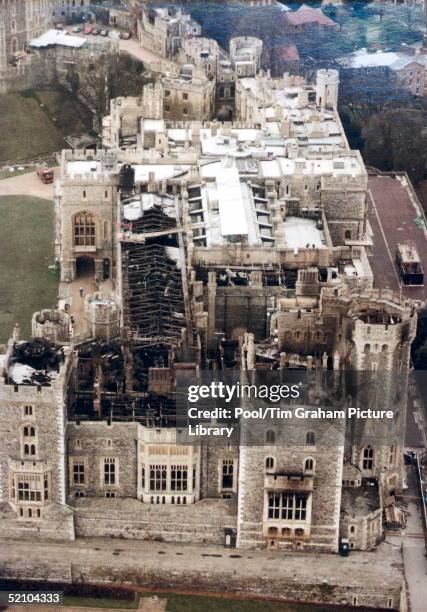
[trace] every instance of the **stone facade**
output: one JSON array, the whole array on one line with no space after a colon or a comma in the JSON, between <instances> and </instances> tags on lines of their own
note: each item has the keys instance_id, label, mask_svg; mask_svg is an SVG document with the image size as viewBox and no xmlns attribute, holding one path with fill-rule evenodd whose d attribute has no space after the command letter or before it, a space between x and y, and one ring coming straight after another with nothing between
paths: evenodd
<instances>
[{"instance_id":1,"label":"stone facade","mask_svg":"<svg viewBox=\"0 0 427 612\"><path fill-rule=\"evenodd\" d=\"M108 176L96 172L96 166L114 169L115 165L114 155L109 157L106 153L101 164L94 162L95 166L94 170L85 176L80 172L78 162L75 168L77 172L56 186L56 206L55 210L57 246L57 254L61 262L61 280L71 280L75 277L80 265L88 269L92 269L98 279L110 275L114 260L114 246L113 242L114 226L116 220L117 192L117 175L113 173ZM64 150L63 156L68 155Z\"/></svg>"},{"instance_id":2,"label":"stone facade","mask_svg":"<svg viewBox=\"0 0 427 612\"><path fill-rule=\"evenodd\" d=\"M338 553L341 538L348 538L353 549L372 549L382 539L382 509L394 505L394 494L402 488L402 452L410 352L417 319L415 304L392 292L376 290L369 260L373 244L367 210L367 172L359 152L350 150L337 111L339 76L336 71L319 70L313 83L287 74L275 79L260 71L261 44L253 39L234 39L228 58L214 44L199 37L200 30L181 12L143 10L141 41L163 56L182 62L134 98L116 99L103 123L103 147L95 151L63 152L55 192L55 246L63 283L78 282L81 277L112 281L108 289L84 297L85 334L67 339L68 317L54 312L34 315L32 341L22 346L14 334L3 363L0 400L5 402L1 497L14 538L24 538L28 522L44 521L49 512L64 511L64 538L93 535L170 542L236 545L240 548ZM284 377L298 369L307 394L298 405L306 411L340 405L344 414L325 418L309 416L301 422L258 424L259 440L243 422L237 438L219 444L208 438L186 444L177 412L179 381L202 381L204 372L238 372L243 381L266 372ZM17 497L18 474L33 475L32 469L47 482L47 498L32 506ZM349 409L391 407L398 416L390 425L351 421ZM229 87L233 121L215 119L221 88ZM31 400L35 407L36 428L22 416ZM47 376L62 354L64 361L53 377ZM21 454L32 454L36 458L31 466ZM16 434L27 427L28 443ZM249 62L242 73L238 61ZM17 396L25 398L16 409ZM42 413L36 399L44 401Z\"/></svg>"}]
</instances>

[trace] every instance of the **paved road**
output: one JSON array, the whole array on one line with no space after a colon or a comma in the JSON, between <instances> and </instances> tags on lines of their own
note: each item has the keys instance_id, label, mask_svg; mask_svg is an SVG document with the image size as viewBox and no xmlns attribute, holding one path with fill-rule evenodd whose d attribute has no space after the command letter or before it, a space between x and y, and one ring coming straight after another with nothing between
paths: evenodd
<instances>
[{"instance_id":1,"label":"paved road","mask_svg":"<svg viewBox=\"0 0 427 612\"><path fill-rule=\"evenodd\" d=\"M43 184L37 176L35 171L29 173L2 179L0 181L0 196L19 195L24 195L53 200L53 184Z\"/></svg>"},{"instance_id":2,"label":"paved road","mask_svg":"<svg viewBox=\"0 0 427 612\"><path fill-rule=\"evenodd\" d=\"M119 40L119 47L120 51L125 52L146 64L154 70L158 69L160 66L163 71L171 71L174 67L178 67L177 63L164 59L160 56L146 49L141 47L138 41L134 39L127 40Z\"/></svg>"},{"instance_id":3,"label":"paved road","mask_svg":"<svg viewBox=\"0 0 427 612\"><path fill-rule=\"evenodd\" d=\"M410 612L425 612L426 608L427 588L427 561L418 489L414 470L411 465L407 470L407 478L408 488L405 494L404 498L407 503L408 518L407 519L407 526L402 535L393 537L387 536L386 540L389 544L396 545L403 544L403 555L405 571L408 587L409 608Z\"/></svg>"}]
</instances>

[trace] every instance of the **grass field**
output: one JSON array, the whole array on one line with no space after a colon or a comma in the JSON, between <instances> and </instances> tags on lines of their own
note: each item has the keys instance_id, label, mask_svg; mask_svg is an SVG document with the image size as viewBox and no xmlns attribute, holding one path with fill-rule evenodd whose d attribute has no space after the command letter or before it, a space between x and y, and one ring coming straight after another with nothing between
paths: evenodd
<instances>
[{"instance_id":1,"label":"grass field","mask_svg":"<svg viewBox=\"0 0 427 612\"><path fill-rule=\"evenodd\" d=\"M167 599L166 612L261 612L305 612L313 612L313 606L281 604L273 602L254 600L225 599L213 597L192 596L169 594L159 594L159 598L163 599ZM76 597L64 596L64 606L88 607L99 608L137 609L138 605L137 601L127 601L123 599L84 597ZM315 607L316 612L328 612L331 608L323 607ZM152 596L147 594L141 596Z\"/></svg>"},{"instance_id":2,"label":"grass field","mask_svg":"<svg viewBox=\"0 0 427 612\"><path fill-rule=\"evenodd\" d=\"M12 93L0 96L0 132L8 136L0 139L0 160L8 160L31 159L44 155L61 148L63 144L63 137L60 131L49 119L41 109L38 102L33 98Z\"/></svg>"},{"instance_id":3,"label":"grass field","mask_svg":"<svg viewBox=\"0 0 427 612\"><path fill-rule=\"evenodd\" d=\"M38 309L57 304L58 276L56 271L48 268L54 259L53 228L53 204L49 201L31 197L11 196L2 196L0 200L0 342L5 342L10 336L13 326L17 321L21 325L22 337L28 337L30 333L31 315Z\"/></svg>"},{"instance_id":4,"label":"grass field","mask_svg":"<svg viewBox=\"0 0 427 612\"><path fill-rule=\"evenodd\" d=\"M86 127L90 122L90 113L66 91L60 90L50 90L21 93L12 93L0 95L0 133L7 136L0 138L0 161L7 161L30 160L60 150L64 145L64 136L85 131Z\"/></svg>"}]
</instances>

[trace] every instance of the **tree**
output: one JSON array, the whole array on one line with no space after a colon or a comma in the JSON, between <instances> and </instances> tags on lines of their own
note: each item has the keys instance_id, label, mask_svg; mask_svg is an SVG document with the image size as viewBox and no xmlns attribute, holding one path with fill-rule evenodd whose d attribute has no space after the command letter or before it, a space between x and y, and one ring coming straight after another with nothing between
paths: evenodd
<instances>
[{"instance_id":1,"label":"tree","mask_svg":"<svg viewBox=\"0 0 427 612\"><path fill-rule=\"evenodd\" d=\"M377 116L371 118L366 128L362 129L362 135L365 141L364 158L367 163L385 171L396 170L403 170L407 172L412 181L416 184L425 178L427 163L427 130L426 126L427 112L422 109L413 109L401 108L399 109L385 109Z\"/></svg>"},{"instance_id":2,"label":"tree","mask_svg":"<svg viewBox=\"0 0 427 612\"><path fill-rule=\"evenodd\" d=\"M102 118L109 110L109 104L111 99L122 96L137 96L142 94L143 86L150 81L141 62L126 54L106 53L99 56L95 61L78 64L74 64L70 69L67 75L67 80L70 90L93 112L95 121L100 126Z\"/></svg>"}]
</instances>

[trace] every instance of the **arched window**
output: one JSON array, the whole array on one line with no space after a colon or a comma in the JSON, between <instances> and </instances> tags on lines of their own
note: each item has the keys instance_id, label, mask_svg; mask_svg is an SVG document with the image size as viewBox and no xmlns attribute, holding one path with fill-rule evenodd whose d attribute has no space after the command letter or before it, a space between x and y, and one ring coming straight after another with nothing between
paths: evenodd
<instances>
[{"instance_id":1,"label":"arched window","mask_svg":"<svg viewBox=\"0 0 427 612\"><path fill-rule=\"evenodd\" d=\"M314 460L311 458L306 458L304 462L304 471L307 472L313 472L314 466Z\"/></svg>"},{"instance_id":2,"label":"arched window","mask_svg":"<svg viewBox=\"0 0 427 612\"><path fill-rule=\"evenodd\" d=\"M36 428L31 425L24 425L22 428L21 447L21 451L24 456L35 456L37 453L37 445Z\"/></svg>"},{"instance_id":3,"label":"arched window","mask_svg":"<svg viewBox=\"0 0 427 612\"><path fill-rule=\"evenodd\" d=\"M11 41L11 54L14 55L18 52L18 40L15 36Z\"/></svg>"},{"instance_id":4,"label":"arched window","mask_svg":"<svg viewBox=\"0 0 427 612\"><path fill-rule=\"evenodd\" d=\"M363 461L362 465L364 470L370 470L373 468L374 456L374 451L372 447L368 446L363 450Z\"/></svg>"},{"instance_id":5,"label":"arched window","mask_svg":"<svg viewBox=\"0 0 427 612\"><path fill-rule=\"evenodd\" d=\"M370 344L368 343L369 344L365 344L364 349L364 353L369 353L370 351Z\"/></svg>"},{"instance_id":6,"label":"arched window","mask_svg":"<svg viewBox=\"0 0 427 612\"><path fill-rule=\"evenodd\" d=\"M266 433L266 443L271 444L275 443L276 435L275 437L275 432L272 430L268 430Z\"/></svg>"},{"instance_id":7,"label":"arched window","mask_svg":"<svg viewBox=\"0 0 427 612\"><path fill-rule=\"evenodd\" d=\"M74 242L74 246L95 246L96 242L96 229L94 216L92 214L83 212L75 215L73 224Z\"/></svg>"},{"instance_id":8,"label":"arched window","mask_svg":"<svg viewBox=\"0 0 427 612\"><path fill-rule=\"evenodd\" d=\"M268 530L268 535L272 535L274 536L278 534L278 528L276 527L269 527Z\"/></svg>"},{"instance_id":9,"label":"arched window","mask_svg":"<svg viewBox=\"0 0 427 612\"><path fill-rule=\"evenodd\" d=\"M272 457L267 457L265 461L265 465L266 469L273 469L274 467L274 458Z\"/></svg>"},{"instance_id":10,"label":"arched window","mask_svg":"<svg viewBox=\"0 0 427 612\"><path fill-rule=\"evenodd\" d=\"M315 444L315 436L314 432L310 431L306 433L306 445L309 446L314 446Z\"/></svg>"}]
</instances>

